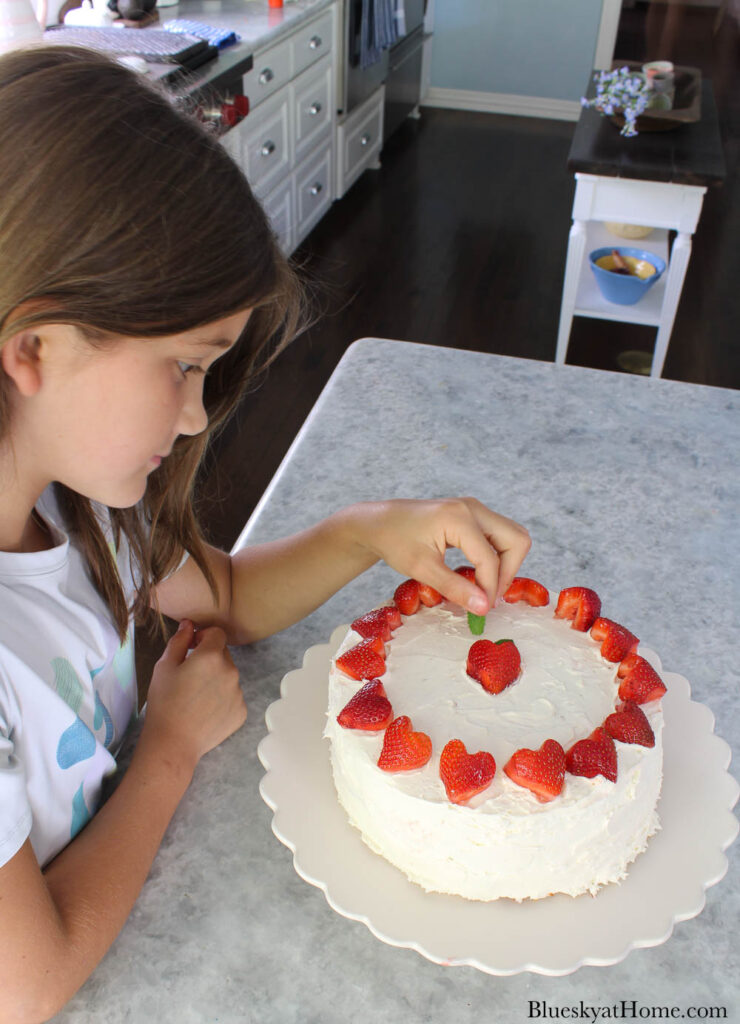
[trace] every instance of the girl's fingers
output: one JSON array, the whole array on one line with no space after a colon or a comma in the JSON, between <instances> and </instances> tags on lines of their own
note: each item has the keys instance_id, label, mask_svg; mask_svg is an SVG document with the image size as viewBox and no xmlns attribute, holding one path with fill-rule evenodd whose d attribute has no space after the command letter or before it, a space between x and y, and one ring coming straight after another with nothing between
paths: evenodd
<instances>
[{"instance_id":1,"label":"girl's fingers","mask_svg":"<svg viewBox=\"0 0 740 1024\"><path fill-rule=\"evenodd\" d=\"M441 592L450 600L477 614L485 614L508 588L532 545L529 534L521 525L512 520L493 512L474 498L463 499L467 511L446 535L446 545L459 548L476 570L476 585L448 568L435 554L430 558L425 580Z\"/></svg>"}]
</instances>

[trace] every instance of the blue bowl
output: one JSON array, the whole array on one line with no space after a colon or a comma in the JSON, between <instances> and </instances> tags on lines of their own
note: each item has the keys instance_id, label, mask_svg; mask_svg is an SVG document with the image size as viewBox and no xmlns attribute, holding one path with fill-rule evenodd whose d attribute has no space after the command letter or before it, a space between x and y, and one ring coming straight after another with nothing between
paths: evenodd
<instances>
[{"instance_id":1,"label":"blue bowl","mask_svg":"<svg viewBox=\"0 0 740 1024\"><path fill-rule=\"evenodd\" d=\"M623 305L632 305L640 300L660 277L666 268L665 262L653 252L631 247L603 247L589 253L589 264L602 294L607 301ZM628 275L616 273L609 268L613 266L612 252L614 248L618 251L633 272Z\"/></svg>"}]
</instances>

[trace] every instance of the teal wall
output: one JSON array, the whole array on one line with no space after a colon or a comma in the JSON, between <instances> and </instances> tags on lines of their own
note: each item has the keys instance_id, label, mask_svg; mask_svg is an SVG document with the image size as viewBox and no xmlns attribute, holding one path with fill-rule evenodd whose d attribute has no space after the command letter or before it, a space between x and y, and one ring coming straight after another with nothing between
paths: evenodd
<instances>
[{"instance_id":1,"label":"teal wall","mask_svg":"<svg viewBox=\"0 0 740 1024\"><path fill-rule=\"evenodd\" d=\"M431 87L534 96L577 101L585 90L593 63L602 5L600 0L435 0L434 34L431 69Z\"/></svg>"}]
</instances>

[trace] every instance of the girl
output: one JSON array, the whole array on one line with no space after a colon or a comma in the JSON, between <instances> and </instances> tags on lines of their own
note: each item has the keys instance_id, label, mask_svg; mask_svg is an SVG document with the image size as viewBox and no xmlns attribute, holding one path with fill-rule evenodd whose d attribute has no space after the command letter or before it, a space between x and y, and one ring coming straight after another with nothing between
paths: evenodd
<instances>
[{"instance_id":1,"label":"girl","mask_svg":"<svg viewBox=\"0 0 740 1024\"><path fill-rule=\"evenodd\" d=\"M169 821L201 757L240 727L247 713L227 645L255 641L295 622L380 558L405 575L422 579L469 609L483 614L510 583L530 546L526 530L473 500L367 502L343 510L301 534L229 556L203 542L190 501L194 477L211 433L223 423L248 382L296 332L301 318L300 291L243 176L212 135L123 67L79 48L43 47L0 59L0 921L0 1021L39 1021L55 1013L93 970L130 913ZM115 754L137 707L133 662L133 624L153 611L181 623L151 675L145 720L129 768L112 797L98 810L102 780L115 769ZM476 567L478 586L446 568L443 559L448 546L459 547Z\"/></svg>"}]
</instances>

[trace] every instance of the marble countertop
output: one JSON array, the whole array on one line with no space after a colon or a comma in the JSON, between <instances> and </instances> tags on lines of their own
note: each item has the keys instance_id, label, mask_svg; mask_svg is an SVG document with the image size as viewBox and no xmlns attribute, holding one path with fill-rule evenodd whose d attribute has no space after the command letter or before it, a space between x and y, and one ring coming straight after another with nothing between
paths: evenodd
<instances>
[{"instance_id":1,"label":"marble countertop","mask_svg":"<svg viewBox=\"0 0 740 1024\"><path fill-rule=\"evenodd\" d=\"M175 6L158 8L159 22L152 25L152 29L160 28L168 21L180 18L203 23L216 28L235 31L240 38L238 42L220 50L217 58L186 74L178 74L170 64L149 64L149 73L153 79L167 80L174 92L189 93L206 86L215 79L241 65L245 59L273 44L307 20L318 14L337 0L287 0L282 8L270 8L266 0L180 0Z\"/></svg>"},{"instance_id":2,"label":"marble countertop","mask_svg":"<svg viewBox=\"0 0 740 1024\"><path fill-rule=\"evenodd\" d=\"M740 563L739 392L404 342L362 340L347 351L236 546L264 541L298 530L353 500L470 494L527 525L534 540L525 571L555 590L576 578L595 588L613 617L637 629L643 642L660 654L665 668L688 677L694 699L710 706L718 732L738 756L739 728L736 612ZM361 923L337 915L319 891L296 875L289 852L271 833L272 813L260 798L257 745L265 734L264 710L278 697L282 676L300 664L305 650L391 593L399 577L378 564L301 623L251 648L234 649L250 711L246 727L204 759L169 829L143 892L120 936L92 977L55 1020L69 1024L252 1022L263 1024L388 1024L519 1022L548 1014L575 1017L581 1007L609 1008L612 1020L652 1008L725 1007L727 1020L740 1020L740 890L737 842L730 850L726 877L707 891L703 913L679 924L664 945L632 951L623 962L609 967L584 967L562 978L530 973L498 978L469 967L443 967L380 941Z\"/></svg>"},{"instance_id":3,"label":"marble countertop","mask_svg":"<svg viewBox=\"0 0 740 1024\"><path fill-rule=\"evenodd\" d=\"M218 28L235 30L241 38L241 44L253 52L265 48L308 18L314 16L335 0L287 0L282 8L270 8L266 0L180 0L175 6L159 8L160 22L164 22L177 18L199 21ZM222 52L227 53L228 47Z\"/></svg>"}]
</instances>

